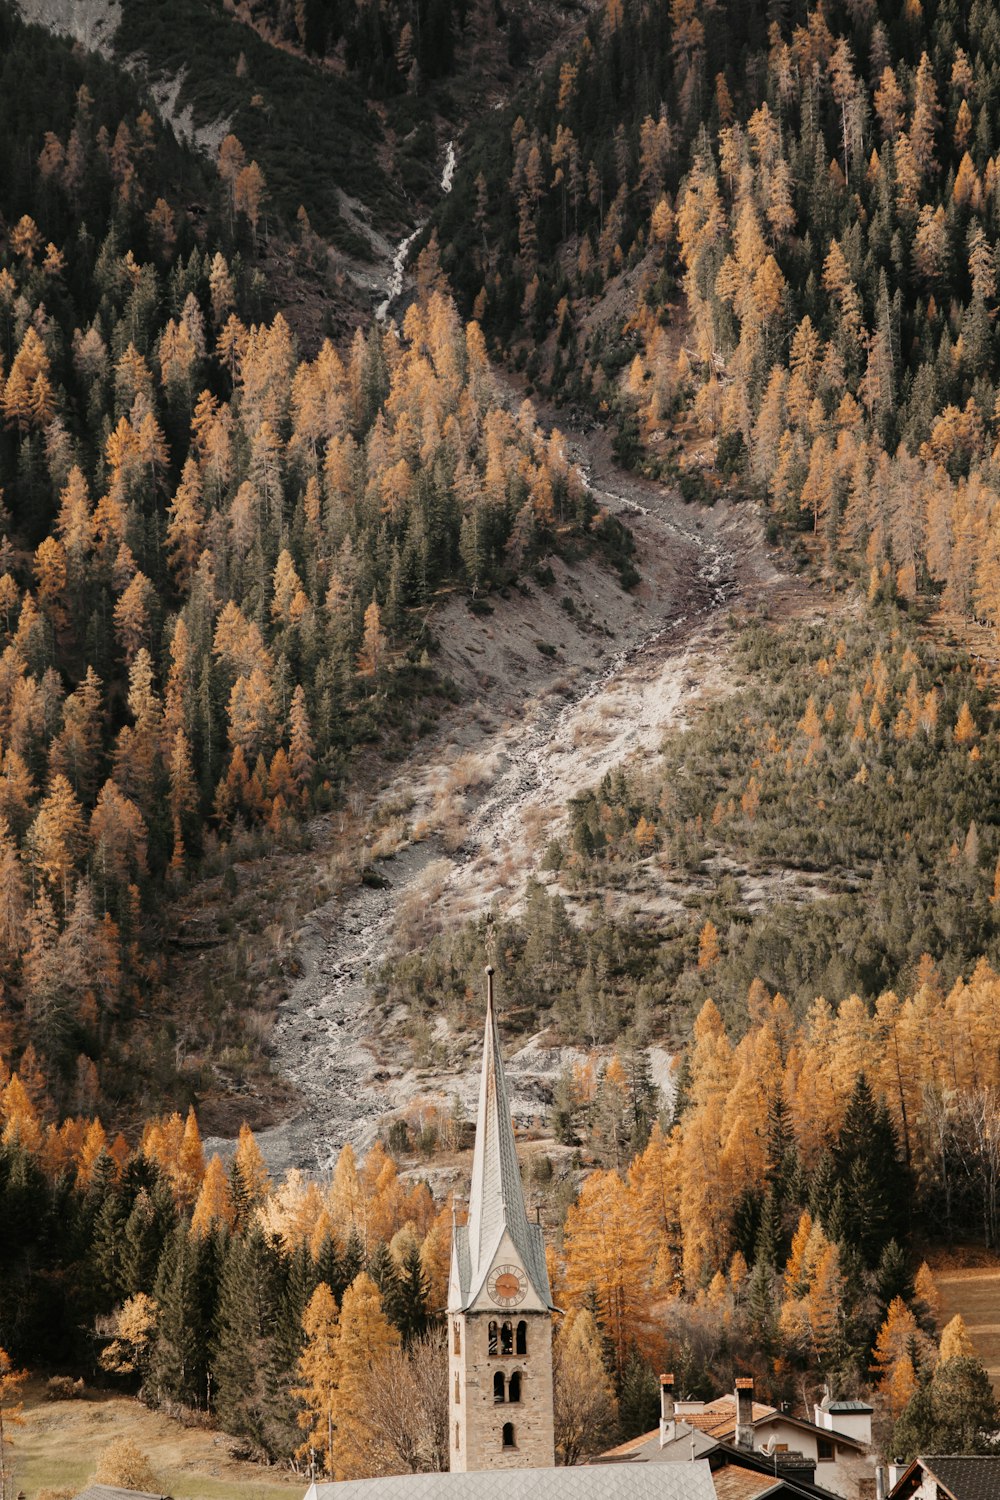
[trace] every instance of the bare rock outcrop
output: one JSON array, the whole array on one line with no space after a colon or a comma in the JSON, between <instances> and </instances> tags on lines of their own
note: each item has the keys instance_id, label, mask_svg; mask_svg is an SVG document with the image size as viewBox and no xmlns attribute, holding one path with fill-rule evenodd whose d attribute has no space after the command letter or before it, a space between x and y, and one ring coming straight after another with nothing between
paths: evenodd
<instances>
[{"instance_id":1,"label":"bare rock outcrop","mask_svg":"<svg viewBox=\"0 0 1000 1500\"><path fill-rule=\"evenodd\" d=\"M110 57L121 16L121 0L18 0L19 9L25 21L42 25L54 33L71 37L89 49Z\"/></svg>"}]
</instances>

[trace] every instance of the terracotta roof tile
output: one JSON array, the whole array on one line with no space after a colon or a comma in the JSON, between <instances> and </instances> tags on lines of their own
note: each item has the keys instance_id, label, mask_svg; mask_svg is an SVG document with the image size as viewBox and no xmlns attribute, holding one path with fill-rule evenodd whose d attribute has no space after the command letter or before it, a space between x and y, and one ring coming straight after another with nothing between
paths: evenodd
<instances>
[{"instance_id":1,"label":"terracotta roof tile","mask_svg":"<svg viewBox=\"0 0 1000 1500\"><path fill-rule=\"evenodd\" d=\"M719 1438L735 1431L736 1421L735 1401L733 1397L726 1396L706 1405L701 1412L680 1412L677 1417L711 1436ZM755 1422L776 1414L776 1408L754 1401L752 1409L752 1420Z\"/></svg>"},{"instance_id":2,"label":"terracotta roof tile","mask_svg":"<svg viewBox=\"0 0 1000 1500\"><path fill-rule=\"evenodd\" d=\"M773 1475L759 1473L733 1465L728 1465L712 1473L717 1500L755 1500L775 1487L776 1481Z\"/></svg>"},{"instance_id":3,"label":"terracotta roof tile","mask_svg":"<svg viewBox=\"0 0 1000 1500\"><path fill-rule=\"evenodd\" d=\"M659 1438L659 1429L655 1429L649 1432L630 1439L602 1453L602 1457L606 1457L629 1454L654 1439Z\"/></svg>"}]
</instances>

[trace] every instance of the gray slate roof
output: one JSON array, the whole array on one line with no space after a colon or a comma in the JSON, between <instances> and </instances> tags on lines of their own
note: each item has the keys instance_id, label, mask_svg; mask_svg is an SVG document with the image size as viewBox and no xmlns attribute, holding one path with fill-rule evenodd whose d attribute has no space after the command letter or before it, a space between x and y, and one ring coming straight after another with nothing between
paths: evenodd
<instances>
[{"instance_id":1,"label":"gray slate roof","mask_svg":"<svg viewBox=\"0 0 1000 1500\"><path fill-rule=\"evenodd\" d=\"M661 1468L626 1465L612 1465L482 1471L466 1473L421 1474L312 1485L304 1500L715 1500L715 1490L708 1462L697 1462Z\"/></svg>"},{"instance_id":2,"label":"gray slate roof","mask_svg":"<svg viewBox=\"0 0 1000 1500\"><path fill-rule=\"evenodd\" d=\"M859 1413L864 1414L873 1413L874 1408L864 1402L857 1400L834 1400L822 1402L823 1409L835 1413Z\"/></svg>"},{"instance_id":3,"label":"gray slate roof","mask_svg":"<svg viewBox=\"0 0 1000 1500\"><path fill-rule=\"evenodd\" d=\"M996 1500L1000 1493L1000 1456L921 1456L917 1459L956 1500Z\"/></svg>"},{"instance_id":4,"label":"gray slate roof","mask_svg":"<svg viewBox=\"0 0 1000 1500\"><path fill-rule=\"evenodd\" d=\"M77 1495L73 1500L169 1500L169 1497L100 1484L91 1484Z\"/></svg>"},{"instance_id":5,"label":"gray slate roof","mask_svg":"<svg viewBox=\"0 0 1000 1500\"><path fill-rule=\"evenodd\" d=\"M470 1304L479 1293L506 1228L538 1297L552 1307L542 1229L528 1221L517 1157L493 999L492 976L490 972L480 1092L467 1225L456 1228L455 1245L464 1307Z\"/></svg>"}]
</instances>

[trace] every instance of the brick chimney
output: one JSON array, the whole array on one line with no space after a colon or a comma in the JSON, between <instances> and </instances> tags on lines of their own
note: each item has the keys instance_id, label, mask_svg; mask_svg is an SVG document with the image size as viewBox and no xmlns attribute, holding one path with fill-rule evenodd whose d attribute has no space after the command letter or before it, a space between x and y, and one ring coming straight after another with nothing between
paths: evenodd
<instances>
[{"instance_id":1,"label":"brick chimney","mask_svg":"<svg viewBox=\"0 0 1000 1500\"><path fill-rule=\"evenodd\" d=\"M660 1375L660 1448L672 1441L676 1435L675 1409L674 1396L674 1377L672 1373Z\"/></svg>"},{"instance_id":2,"label":"brick chimney","mask_svg":"<svg viewBox=\"0 0 1000 1500\"><path fill-rule=\"evenodd\" d=\"M735 1384L736 1414L735 1445L747 1451L753 1451L754 1445L753 1416L754 1377L737 1377Z\"/></svg>"}]
</instances>

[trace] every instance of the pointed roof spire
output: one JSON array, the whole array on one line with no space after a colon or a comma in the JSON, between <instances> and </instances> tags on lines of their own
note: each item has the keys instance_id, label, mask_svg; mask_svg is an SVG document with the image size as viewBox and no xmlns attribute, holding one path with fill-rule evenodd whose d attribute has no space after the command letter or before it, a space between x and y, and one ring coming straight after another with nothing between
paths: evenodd
<instances>
[{"instance_id":1,"label":"pointed roof spire","mask_svg":"<svg viewBox=\"0 0 1000 1500\"><path fill-rule=\"evenodd\" d=\"M486 1014L480 1090L467 1226L468 1279L463 1289L469 1298L476 1296L490 1266L506 1230L539 1297L549 1305L551 1301L541 1229L528 1221L517 1157L494 1004L493 965L486 966Z\"/></svg>"}]
</instances>

